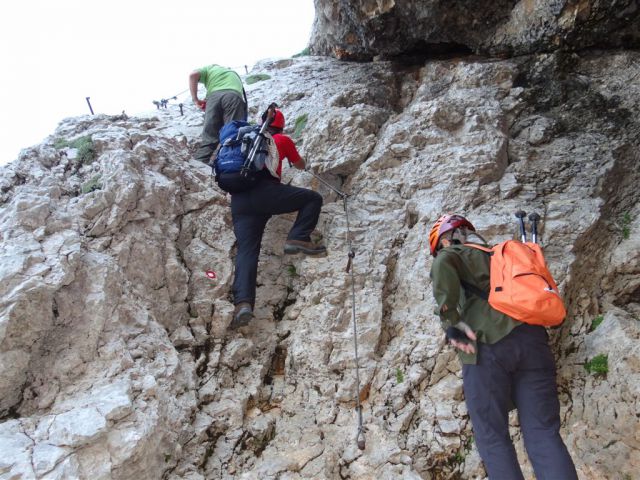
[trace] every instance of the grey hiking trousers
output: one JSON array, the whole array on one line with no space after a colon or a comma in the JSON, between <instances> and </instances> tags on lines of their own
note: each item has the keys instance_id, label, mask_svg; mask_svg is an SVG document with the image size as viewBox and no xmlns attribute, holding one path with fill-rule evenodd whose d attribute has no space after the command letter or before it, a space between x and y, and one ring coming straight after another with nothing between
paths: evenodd
<instances>
[{"instance_id":1,"label":"grey hiking trousers","mask_svg":"<svg viewBox=\"0 0 640 480\"><path fill-rule=\"evenodd\" d=\"M555 362L548 344L548 336L544 327L522 324L513 329L507 336L494 344L478 343L478 360L476 365L463 365L463 379L465 399L471 418L476 444L490 480L520 480L524 479L509 432L508 414L512 404L516 406L525 447L538 480L577 480L576 470L559 432L560 425L559 404L557 392Z\"/></svg>"},{"instance_id":2,"label":"grey hiking trousers","mask_svg":"<svg viewBox=\"0 0 640 480\"><path fill-rule=\"evenodd\" d=\"M219 142L219 132L224 124L234 120L247 120L247 107L241 94L233 90L219 90L209 94L206 99L206 106L203 130L201 143L199 148L194 155L195 159L208 163Z\"/></svg>"}]
</instances>

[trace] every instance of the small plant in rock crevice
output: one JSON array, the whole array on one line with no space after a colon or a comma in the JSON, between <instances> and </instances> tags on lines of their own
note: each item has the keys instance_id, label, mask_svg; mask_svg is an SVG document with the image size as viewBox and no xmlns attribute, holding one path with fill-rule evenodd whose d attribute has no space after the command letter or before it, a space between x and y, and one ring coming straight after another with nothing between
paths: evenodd
<instances>
[{"instance_id":1,"label":"small plant in rock crevice","mask_svg":"<svg viewBox=\"0 0 640 480\"><path fill-rule=\"evenodd\" d=\"M625 212L622 217L621 222L621 229L622 235L625 240L629 239L630 235L630 233L631 215L627 212Z\"/></svg>"},{"instance_id":2,"label":"small plant in rock crevice","mask_svg":"<svg viewBox=\"0 0 640 480\"><path fill-rule=\"evenodd\" d=\"M95 175L92 179L85 183L81 186L81 192L82 194L86 194L102 188L102 184L100 183L101 177L100 175Z\"/></svg>"},{"instance_id":3,"label":"small plant in rock crevice","mask_svg":"<svg viewBox=\"0 0 640 480\"><path fill-rule=\"evenodd\" d=\"M90 164L95 160L96 154L94 145L91 135L87 136L83 136L71 141L61 137L56 139L54 142L54 148L59 150L65 148L72 148L77 150L77 162L81 164Z\"/></svg>"},{"instance_id":4,"label":"small plant in rock crevice","mask_svg":"<svg viewBox=\"0 0 640 480\"><path fill-rule=\"evenodd\" d=\"M471 437L464 441L462 445L458 451L453 455L452 460L453 464L459 464L457 465L463 464L465 460L467 455L468 455L472 448L473 442L473 438Z\"/></svg>"},{"instance_id":5,"label":"small plant in rock crevice","mask_svg":"<svg viewBox=\"0 0 640 480\"><path fill-rule=\"evenodd\" d=\"M89 164L93 162L96 158L96 154L93 142L91 136L86 136L78 139L71 143L71 147L78 149L78 155L77 159L79 163L84 164Z\"/></svg>"},{"instance_id":6,"label":"small plant in rock crevice","mask_svg":"<svg viewBox=\"0 0 640 480\"><path fill-rule=\"evenodd\" d=\"M404 375L401 369L398 367L395 373L397 385L404 382Z\"/></svg>"},{"instance_id":7,"label":"small plant in rock crevice","mask_svg":"<svg viewBox=\"0 0 640 480\"><path fill-rule=\"evenodd\" d=\"M603 322L604 318L604 316L602 315L597 315L592 321L590 328L590 332L595 330L595 329L599 327L599 325Z\"/></svg>"},{"instance_id":8,"label":"small plant in rock crevice","mask_svg":"<svg viewBox=\"0 0 640 480\"><path fill-rule=\"evenodd\" d=\"M594 357L590 360L586 362L584 366L587 371L592 374L598 376L605 376L608 372L608 354L599 354Z\"/></svg>"},{"instance_id":9,"label":"small plant in rock crevice","mask_svg":"<svg viewBox=\"0 0 640 480\"><path fill-rule=\"evenodd\" d=\"M291 277L295 277L299 276L299 275L295 266L296 265L290 264L285 268L287 268L287 272Z\"/></svg>"}]
</instances>

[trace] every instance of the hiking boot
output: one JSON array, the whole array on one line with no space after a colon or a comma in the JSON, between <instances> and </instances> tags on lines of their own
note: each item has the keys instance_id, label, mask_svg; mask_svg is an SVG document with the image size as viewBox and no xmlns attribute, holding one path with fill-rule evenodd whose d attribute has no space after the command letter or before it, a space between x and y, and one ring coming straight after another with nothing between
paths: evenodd
<instances>
[{"instance_id":1,"label":"hiking boot","mask_svg":"<svg viewBox=\"0 0 640 480\"><path fill-rule=\"evenodd\" d=\"M310 241L292 240L286 240L284 248L284 254L293 254L302 253L308 255L320 255L326 253L326 246L317 244Z\"/></svg>"},{"instance_id":2,"label":"hiking boot","mask_svg":"<svg viewBox=\"0 0 640 480\"><path fill-rule=\"evenodd\" d=\"M233 318L229 326L230 329L236 329L247 325L253 318L253 313L251 304L247 302L241 302L235 306Z\"/></svg>"}]
</instances>

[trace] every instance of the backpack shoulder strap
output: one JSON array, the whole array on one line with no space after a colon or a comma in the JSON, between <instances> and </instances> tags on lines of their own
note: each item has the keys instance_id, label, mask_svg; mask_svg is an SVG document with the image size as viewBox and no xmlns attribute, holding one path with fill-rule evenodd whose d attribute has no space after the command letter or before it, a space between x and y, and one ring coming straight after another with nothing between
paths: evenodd
<instances>
[{"instance_id":1,"label":"backpack shoulder strap","mask_svg":"<svg viewBox=\"0 0 640 480\"><path fill-rule=\"evenodd\" d=\"M470 293L488 302L489 293L461 279L461 284L466 293L467 292ZM464 245L484 252L491 256L495 253L492 248L487 247L477 244L469 243L465 243Z\"/></svg>"},{"instance_id":2,"label":"backpack shoulder strap","mask_svg":"<svg viewBox=\"0 0 640 480\"><path fill-rule=\"evenodd\" d=\"M468 243L464 243L465 246L471 247L485 252L491 255L493 255L494 252L492 248L483 246L478 244Z\"/></svg>"},{"instance_id":3,"label":"backpack shoulder strap","mask_svg":"<svg viewBox=\"0 0 640 480\"><path fill-rule=\"evenodd\" d=\"M465 291L466 292L470 293L486 301L488 301L489 296L488 292L486 292L479 288L463 280L459 280L462 286Z\"/></svg>"}]
</instances>

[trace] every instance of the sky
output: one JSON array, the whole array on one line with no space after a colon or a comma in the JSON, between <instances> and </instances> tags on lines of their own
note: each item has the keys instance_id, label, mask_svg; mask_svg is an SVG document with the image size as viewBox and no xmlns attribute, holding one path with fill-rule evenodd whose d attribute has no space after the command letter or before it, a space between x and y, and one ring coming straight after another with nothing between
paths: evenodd
<instances>
[{"instance_id":1,"label":"sky","mask_svg":"<svg viewBox=\"0 0 640 480\"><path fill-rule=\"evenodd\" d=\"M194 69L213 63L235 68L244 75L244 65L252 66L256 61L267 58L289 57L307 48L314 16L313 0L126 0L100 2L93 0L23 0L1 2L0 11L0 165L16 159L20 150L39 143L53 132L62 118L89 114L88 96L95 113L118 114L124 110L128 115L154 110L153 100L171 97L188 89L188 75Z\"/></svg>"}]
</instances>

